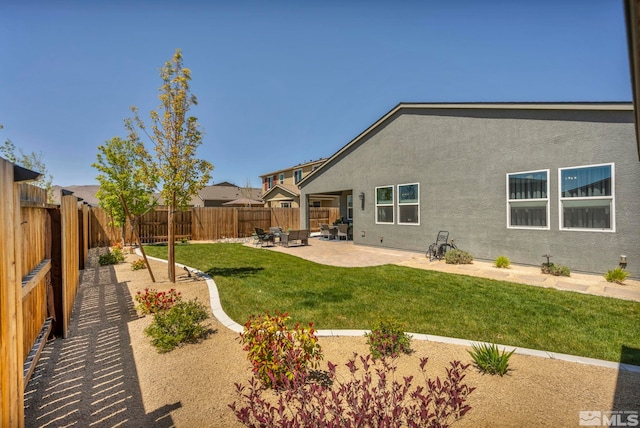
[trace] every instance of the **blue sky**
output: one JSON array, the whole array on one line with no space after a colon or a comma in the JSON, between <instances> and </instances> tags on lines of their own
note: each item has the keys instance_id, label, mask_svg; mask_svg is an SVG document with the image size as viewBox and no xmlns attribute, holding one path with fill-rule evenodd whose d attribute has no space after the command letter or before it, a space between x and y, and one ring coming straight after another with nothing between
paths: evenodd
<instances>
[{"instance_id":1,"label":"blue sky","mask_svg":"<svg viewBox=\"0 0 640 428\"><path fill-rule=\"evenodd\" d=\"M131 115L129 106L136 105L148 122L148 111L158 107L159 68L181 47L185 66L192 70L192 89L200 104L192 109L206 133L197 155L214 163L213 182L230 181L242 186L249 180L257 188L262 174L331 155L400 102L631 101L631 91L622 0L451 1L191 1L54 1L5 0L0 3L0 125L0 140L9 139L25 152L42 151L55 185L95 184L96 170L90 166L96 159L97 147L114 136L126 136L122 120Z\"/></svg>"}]
</instances>

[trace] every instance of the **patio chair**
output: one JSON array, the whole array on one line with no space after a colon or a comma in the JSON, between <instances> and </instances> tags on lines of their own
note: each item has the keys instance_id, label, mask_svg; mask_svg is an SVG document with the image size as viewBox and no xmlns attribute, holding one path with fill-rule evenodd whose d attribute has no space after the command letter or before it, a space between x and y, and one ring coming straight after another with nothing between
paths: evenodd
<instances>
[{"instance_id":1,"label":"patio chair","mask_svg":"<svg viewBox=\"0 0 640 428\"><path fill-rule=\"evenodd\" d=\"M255 228L256 235L258 238L258 242L262 247L266 244L270 244L271 246L275 244L275 238L273 233L267 233L261 228Z\"/></svg>"},{"instance_id":2,"label":"patio chair","mask_svg":"<svg viewBox=\"0 0 640 428\"><path fill-rule=\"evenodd\" d=\"M349 226L349 225L345 223L342 223L337 225L337 239L340 240L343 236L347 241L349 236L348 232Z\"/></svg>"},{"instance_id":3,"label":"patio chair","mask_svg":"<svg viewBox=\"0 0 640 428\"><path fill-rule=\"evenodd\" d=\"M428 249L426 255L431 262L434 259L442 260L444 257L447 250L456 248L452 239L451 243L448 242L449 232L447 231L439 231L437 237L436 242L431 244Z\"/></svg>"},{"instance_id":4,"label":"patio chair","mask_svg":"<svg viewBox=\"0 0 640 428\"><path fill-rule=\"evenodd\" d=\"M321 237L328 240L331 239L332 235L332 231L329 225L327 224L320 224L321 233Z\"/></svg>"}]
</instances>

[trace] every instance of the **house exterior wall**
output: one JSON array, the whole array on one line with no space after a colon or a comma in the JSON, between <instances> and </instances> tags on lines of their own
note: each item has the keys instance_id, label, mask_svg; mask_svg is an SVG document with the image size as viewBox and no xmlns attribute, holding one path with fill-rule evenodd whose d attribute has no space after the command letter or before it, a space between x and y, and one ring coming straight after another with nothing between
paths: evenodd
<instances>
[{"instance_id":1,"label":"house exterior wall","mask_svg":"<svg viewBox=\"0 0 640 428\"><path fill-rule=\"evenodd\" d=\"M260 176L262 184L262 191L265 192L269 190L268 181L269 176L272 180L272 187L278 184L281 184L293 186L297 185L294 175L294 171L302 170L302 178L306 177L310 173L316 168L324 162L324 159L318 161L302 164L286 169L266 174ZM284 179L281 183L280 178L281 173L284 175Z\"/></svg>"},{"instance_id":2,"label":"house exterior wall","mask_svg":"<svg viewBox=\"0 0 640 428\"><path fill-rule=\"evenodd\" d=\"M281 208L281 202L291 202L291 208L299 208L300 204L299 203L300 200L298 196L293 196L288 192L286 192L280 189L276 189L268 194L268 199L265 199L265 206L270 207Z\"/></svg>"},{"instance_id":3,"label":"house exterior wall","mask_svg":"<svg viewBox=\"0 0 640 428\"><path fill-rule=\"evenodd\" d=\"M404 249L424 252L440 230L448 230L459 248L468 251L477 259L492 260L503 254L517 264L538 265L544 261L542 254L552 254L551 262L565 265L574 271L601 273L618 265L620 255L627 255L629 271L636 277L640 274L640 202L640 168L635 147L633 113L630 106L625 111L597 110L474 109L440 109L408 108L401 109L337 156L330 159L323 169L303 183L301 200L307 200L309 194L348 189L353 193L354 243ZM615 232L560 230L558 175L559 168L605 164L614 163ZM507 228L507 174L549 169L549 230ZM396 209L394 224L376 224L375 187L419 183L419 225L398 225ZM303 209L301 223L305 228L308 220ZM358 196L361 192L365 195L363 210Z\"/></svg>"}]
</instances>

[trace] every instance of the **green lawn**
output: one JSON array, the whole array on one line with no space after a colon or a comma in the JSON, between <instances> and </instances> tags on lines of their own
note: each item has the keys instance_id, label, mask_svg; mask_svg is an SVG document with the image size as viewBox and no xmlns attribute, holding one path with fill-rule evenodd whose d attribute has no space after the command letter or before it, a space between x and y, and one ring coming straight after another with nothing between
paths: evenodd
<instances>
[{"instance_id":1,"label":"green lawn","mask_svg":"<svg viewBox=\"0 0 640 428\"><path fill-rule=\"evenodd\" d=\"M206 272L212 276L217 284L225 313L242 325L250 315L268 311L289 311L293 322L312 323L319 329L369 329L378 318L388 315L405 324L407 331L538 349L640 365L640 303L473 277L389 265L361 268L346 268L321 265L285 254L247 247L239 244L191 244L176 246L176 261ZM166 258L166 246L149 246L145 249L149 255Z\"/></svg>"}]
</instances>

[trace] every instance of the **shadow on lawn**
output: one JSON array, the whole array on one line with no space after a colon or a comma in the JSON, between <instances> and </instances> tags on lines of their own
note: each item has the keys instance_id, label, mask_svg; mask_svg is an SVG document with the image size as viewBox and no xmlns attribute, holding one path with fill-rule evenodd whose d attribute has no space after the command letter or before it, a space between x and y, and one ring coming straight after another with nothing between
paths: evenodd
<instances>
[{"instance_id":1,"label":"shadow on lawn","mask_svg":"<svg viewBox=\"0 0 640 428\"><path fill-rule=\"evenodd\" d=\"M113 266L98 267L96 254L89 259L95 264L81 271L80 283L67 338L49 341L45 347L32 377L25 390L25 427L63 426L141 426L170 427L174 425L170 412L183 406L180 402L169 403L149 413L145 412L127 324L138 318L126 284L118 281Z\"/></svg>"},{"instance_id":2,"label":"shadow on lawn","mask_svg":"<svg viewBox=\"0 0 640 428\"><path fill-rule=\"evenodd\" d=\"M218 268L214 267L205 272L212 278L216 276L229 277L238 277L243 278L248 277L255 274L265 269L264 268L248 267L224 268Z\"/></svg>"}]
</instances>

